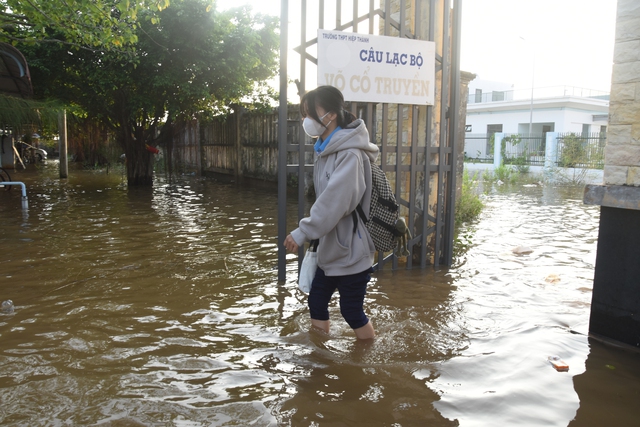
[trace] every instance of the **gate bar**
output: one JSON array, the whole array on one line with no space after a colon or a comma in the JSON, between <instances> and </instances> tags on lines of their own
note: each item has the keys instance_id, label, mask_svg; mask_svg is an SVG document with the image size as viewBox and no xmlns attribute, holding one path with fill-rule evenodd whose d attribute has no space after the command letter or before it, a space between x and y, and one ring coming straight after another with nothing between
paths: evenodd
<instances>
[{"instance_id":1,"label":"gate bar","mask_svg":"<svg viewBox=\"0 0 640 427\"><path fill-rule=\"evenodd\" d=\"M280 33L280 84L279 103L278 126L278 219L278 281L283 283L286 279L286 251L283 244L286 234L286 213L287 170L286 166L287 162L287 84L287 60L288 18L288 0L281 0Z\"/></svg>"},{"instance_id":2,"label":"gate bar","mask_svg":"<svg viewBox=\"0 0 640 427\"><path fill-rule=\"evenodd\" d=\"M451 64L452 73L451 104L451 112L449 138L451 150L451 168L448 192L448 196L449 202L447 207L448 211L447 224L445 228L445 239L444 243L446 246L443 263L449 266L453 263L453 253L455 226L455 205L457 189L457 185L456 181L457 177L458 149L459 144L457 140L458 136L458 131L460 96L460 39L462 4L462 0L454 0L454 5L452 29Z\"/></svg>"},{"instance_id":3,"label":"gate bar","mask_svg":"<svg viewBox=\"0 0 640 427\"><path fill-rule=\"evenodd\" d=\"M438 176L438 197L436 217L436 232L435 236L436 242L435 247L434 266L438 267L444 261L443 257L444 239L444 230L447 225L445 219L446 188L445 181L447 178L446 168L447 148L447 135L449 119L452 113L449 103L449 74L450 70L449 55L449 13L450 7L446 1L443 8L443 17L442 65L440 119L440 128L438 158L439 169Z\"/></svg>"}]
</instances>

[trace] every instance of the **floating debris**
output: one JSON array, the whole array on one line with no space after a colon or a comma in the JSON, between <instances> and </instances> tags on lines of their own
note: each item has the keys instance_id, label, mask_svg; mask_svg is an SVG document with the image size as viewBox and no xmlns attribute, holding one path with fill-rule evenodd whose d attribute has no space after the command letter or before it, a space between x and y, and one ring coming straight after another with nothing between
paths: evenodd
<instances>
[{"instance_id":1,"label":"floating debris","mask_svg":"<svg viewBox=\"0 0 640 427\"><path fill-rule=\"evenodd\" d=\"M1 305L0 311L5 314L10 314L14 312L14 305L12 301L13 300L5 300L7 301L3 301Z\"/></svg>"},{"instance_id":2,"label":"floating debris","mask_svg":"<svg viewBox=\"0 0 640 427\"><path fill-rule=\"evenodd\" d=\"M569 365L564 362L560 357L556 356L550 356L549 355L548 360L555 369L560 372L565 372L569 370Z\"/></svg>"},{"instance_id":3,"label":"floating debris","mask_svg":"<svg viewBox=\"0 0 640 427\"><path fill-rule=\"evenodd\" d=\"M558 275L554 274L550 274L543 280L548 283L557 283L561 281L560 277Z\"/></svg>"},{"instance_id":4,"label":"floating debris","mask_svg":"<svg viewBox=\"0 0 640 427\"><path fill-rule=\"evenodd\" d=\"M512 252L515 254L520 255L529 254L533 252L533 249L530 248L526 246L518 246L514 248L513 247Z\"/></svg>"}]
</instances>

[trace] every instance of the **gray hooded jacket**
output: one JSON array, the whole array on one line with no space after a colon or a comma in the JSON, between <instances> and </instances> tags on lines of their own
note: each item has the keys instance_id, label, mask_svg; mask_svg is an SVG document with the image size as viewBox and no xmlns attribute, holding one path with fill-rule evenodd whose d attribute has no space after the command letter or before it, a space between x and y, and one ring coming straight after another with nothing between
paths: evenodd
<instances>
[{"instance_id":1,"label":"gray hooded jacket","mask_svg":"<svg viewBox=\"0 0 640 427\"><path fill-rule=\"evenodd\" d=\"M359 215L356 233L351 213L359 203L368 217L371 194L371 162L376 161L379 151L378 147L369 141L369 135L363 120L356 120L345 128L334 133L325 150L316 156L314 168L314 185L316 193L316 200L311 209L310 216L301 220L298 228L291 233L294 240L300 247L309 240L320 239L318 250L318 266L329 276L341 276L360 273L370 268L373 264L375 250L373 242Z\"/></svg>"}]
</instances>

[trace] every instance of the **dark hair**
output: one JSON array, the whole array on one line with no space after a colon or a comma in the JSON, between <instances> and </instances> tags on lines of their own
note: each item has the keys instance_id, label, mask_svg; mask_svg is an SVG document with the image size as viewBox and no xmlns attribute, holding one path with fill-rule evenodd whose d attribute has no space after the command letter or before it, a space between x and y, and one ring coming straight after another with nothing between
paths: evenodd
<instances>
[{"instance_id":1,"label":"dark hair","mask_svg":"<svg viewBox=\"0 0 640 427\"><path fill-rule=\"evenodd\" d=\"M344 98L340 90L332 86L324 85L316 88L307 92L302 96L300 104L300 112L303 117L310 117L320 123L320 118L317 113L315 107L320 106L327 112L334 112L337 116L337 123L340 127L344 127L353 122L356 118L353 114L346 110L345 105Z\"/></svg>"}]
</instances>

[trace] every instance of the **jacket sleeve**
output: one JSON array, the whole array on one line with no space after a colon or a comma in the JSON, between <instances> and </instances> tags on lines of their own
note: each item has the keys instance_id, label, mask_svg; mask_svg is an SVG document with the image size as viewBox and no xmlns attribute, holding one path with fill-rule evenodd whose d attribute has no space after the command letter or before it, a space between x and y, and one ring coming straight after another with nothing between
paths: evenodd
<instances>
[{"instance_id":1,"label":"jacket sleeve","mask_svg":"<svg viewBox=\"0 0 640 427\"><path fill-rule=\"evenodd\" d=\"M364 195L366 188L362 157L352 150L346 150L337 154L336 165L329 179L327 186L317 198L310 211L310 216L301 220L298 228L292 232L292 236L298 245L302 245L306 241L320 238L336 227L339 221L354 210Z\"/></svg>"}]
</instances>

